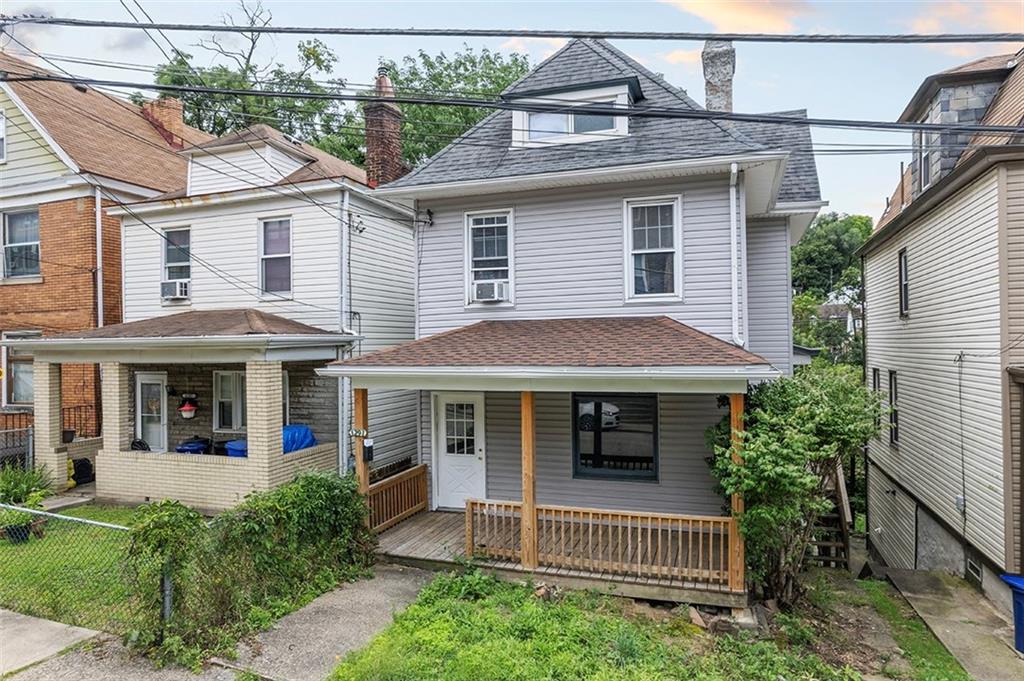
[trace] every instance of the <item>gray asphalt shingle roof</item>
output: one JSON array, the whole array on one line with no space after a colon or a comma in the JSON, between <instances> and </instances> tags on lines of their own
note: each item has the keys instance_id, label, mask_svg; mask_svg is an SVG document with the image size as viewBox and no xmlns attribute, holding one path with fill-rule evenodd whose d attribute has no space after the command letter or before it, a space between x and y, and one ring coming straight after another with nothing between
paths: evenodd
<instances>
[{"instance_id":1,"label":"gray asphalt shingle roof","mask_svg":"<svg viewBox=\"0 0 1024 681\"><path fill-rule=\"evenodd\" d=\"M806 149L803 154L794 153L784 178L779 201L807 201L820 199L816 167L810 150L810 132L806 126L681 119L630 117L628 136L599 140L582 144L554 145L536 148L511 148L512 111L499 110L488 116L453 143L402 178L386 185L395 188L563 171L739 154L753 151ZM633 77L638 80L643 97L632 105L638 108L681 108L701 110L699 103L603 40L582 39L572 41L504 91L503 97ZM784 115L805 116L803 111L790 111Z\"/></svg>"}]
</instances>

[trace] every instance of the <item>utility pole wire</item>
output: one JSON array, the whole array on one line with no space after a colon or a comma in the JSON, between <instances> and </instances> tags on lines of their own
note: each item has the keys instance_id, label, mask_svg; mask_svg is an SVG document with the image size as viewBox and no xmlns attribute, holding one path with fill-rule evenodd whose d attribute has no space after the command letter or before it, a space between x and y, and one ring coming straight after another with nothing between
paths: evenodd
<instances>
[{"instance_id":1,"label":"utility pole wire","mask_svg":"<svg viewBox=\"0 0 1024 681\"><path fill-rule=\"evenodd\" d=\"M900 131L960 132L980 132L1013 135L1024 134L1024 126L1010 126L975 124L952 124L913 122L897 122L855 119L799 118L774 114L748 114L673 107L643 107L596 103L575 105L541 102L524 102L493 99L410 96L381 96L370 94L319 93L296 91L275 91L260 94L269 98L284 98L456 106L532 112L550 112L613 116L626 115L637 118L674 119L692 119L718 121L734 121L851 129L870 129ZM197 93L254 96L253 91L241 89L144 83L87 78L75 78L52 75L14 75L0 70L0 82L59 82L82 85L148 90L171 93Z\"/></svg>"},{"instance_id":2,"label":"utility pole wire","mask_svg":"<svg viewBox=\"0 0 1024 681\"><path fill-rule=\"evenodd\" d=\"M510 37L541 38L691 41L722 40L741 42L797 43L887 44L915 44L993 42L1024 42L1024 33L1019 32L943 34L803 34L624 31L504 29L387 28L264 26L234 26L153 22L147 23L24 15L18 16L0 15L0 27L21 24L33 24L80 27L202 32L217 32L357 36L397 36L503 38Z\"/></svg>"}]
</instances>

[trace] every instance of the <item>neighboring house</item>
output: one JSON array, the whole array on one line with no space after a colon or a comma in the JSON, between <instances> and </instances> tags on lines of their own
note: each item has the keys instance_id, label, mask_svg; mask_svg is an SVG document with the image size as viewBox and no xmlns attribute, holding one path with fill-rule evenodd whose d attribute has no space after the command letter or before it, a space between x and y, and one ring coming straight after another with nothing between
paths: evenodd
<instances>
[{"instance_id":1,"label":"neighboring house","mask_svg":"<svg viewBox=\"0 0 1024 681\"><path fill-rule=\"evenodd\" d=\"M422 506L459 513L421 513L381 536L381 551L393 558L428 564L455 560L453 549L491 558L500 570L568 575L579 584L658 598L736 605L745 598L741 536L708 468L705 430L727 414L718 397L729 393L736 417L749 383L792 372L790 248L822 206L808 128L803 125L759 125L652 117L515 111L496 111L410 174L377 190L380 196L415 201L417 211L416 342L332 364L319 373L352 379L358 402L367 387L420 390L419 480L403 483L414 506L395 505L404 517ZM574 40L502 93L507 102L613 103L643 109L702 109L692 98L602 40ZM727 43L705 49L711 109L730 109L734 51ZM376 511L375 500L389 488L387 481L368 487L377 528L395 521ZM357 412L357 424L375 441L382 426ZM364 481L369 471L357 453L357 470Z\"/></svg>"},{"instance_id":2,"label":"neighboring house","mask_svg":"<svg viewBox=\"0 0 1024 681\"><path fill-rule=\"evenodd\" d=\"M24 338L92 328L121 321L121 262L119 222L102 210L114 202L146 199L180 186L185 181L187 162L175 152L185 144L205 141L210 137L182 124L180 102L166 99L140 107L89 88L54 82L0 82L0 338ZM30 425L34 388L31 356L6 349L0 350L0 430ZM95 434L98 382L95 364L66 365L63 376L66 425L81 435ZM42 73L40 69L0 51L0 70L12 76Z\"/></svg>"},{"instance_id":3,"label":"neighboring house","mask_svg":"<svg viewBox=\"0 0 1024 681\"><path fill-rule=\"evenodd\" d=\"M845 303L833 303L831 302L818 306L818 318L823 321L828 321L837 322L844 326L847 334L851 337L862 330L863 323L861 313L857 308Z\"/></svg>"},{"instance_id":4,"label":"neighboring house","mask_svg":"<svg viewBox=\"0 0 1024 681\"><path fill-rule=\"evenodd\" d=\"M37 413L55 389L54 365L82 359L103 364L103 446L96 458L97 498L129 502L171 497L210 512L232 506L249 492L282 483L301 470L345 470L347 463L351 410L342 381L317 376L313 370L328 361L362 354L414 339L413 214L410 208L376 197L369 185L397 177L402 165L378 158L381 153L397 153L400 118L383 104L367 105L367 117L389 117L367 125L384 138L367 140L370 174L261 123L182 150L176 154L187 170L174 191L107 210L121 222L124 324L23 343L36 357ZM382 426L377 434L378 458L381 464L399 463L416 455L416 393L382 389L369 396L369 412ZM37 424L36 461L59 468L63 459L52 420ZM248 456L217 456L239 452L245 446Z\"/></svg>"},{"instance_id":5,"label":"neighboring house","mask_svg":"<svg viewBox=\"0 0 1024 681\"><path fill-rule=\"evenodd\" d=\"M889 427L869 443L868 524L870 547L892 567L944 570L968 578L1008 609L1010 595L996 575L1024 570L1021 530L1022 512L1021 421L1024 357L1024 148L1014 136L946 133L915 135L913 165L905 172L875 232L862 249L865 284L866 376L890 411ZM986 58L925 78L900 120L1016 126L1024 119L1024 67L1020 53Z\"/></svg>"}]
</instances>

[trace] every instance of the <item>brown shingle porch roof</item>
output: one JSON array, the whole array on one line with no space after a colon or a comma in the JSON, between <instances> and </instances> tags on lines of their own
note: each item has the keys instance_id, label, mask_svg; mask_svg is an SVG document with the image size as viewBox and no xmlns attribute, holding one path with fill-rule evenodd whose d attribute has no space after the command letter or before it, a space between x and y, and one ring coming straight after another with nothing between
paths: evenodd
<instances>
[{"instance_id":1,"label":"brown shingle porch roof","mask_svg":"<svg viewBox=\"0 0 1024 681\"><path fill-rule=\"evenodd\" d=\"M52 336L49 340L62 339L99 339L201 337L260 335L289 335L334 334L332 332L253 309L228 309L224 310L189 311L175 314Z\"/></svg>"},{"instance_id":2,"label":"brown shingle porch roof","mask_svg":"<svg viewBox=\"0 0 1024 681\"><path fill-rule=\"evenodd\" d=\"M349 360L334 362L335 366L430 367L457 366L634 367L684 366L691 367L765 365L771 364L764 358L665 316L639 317L484 321Z\"/></svg>"}]
</instances>

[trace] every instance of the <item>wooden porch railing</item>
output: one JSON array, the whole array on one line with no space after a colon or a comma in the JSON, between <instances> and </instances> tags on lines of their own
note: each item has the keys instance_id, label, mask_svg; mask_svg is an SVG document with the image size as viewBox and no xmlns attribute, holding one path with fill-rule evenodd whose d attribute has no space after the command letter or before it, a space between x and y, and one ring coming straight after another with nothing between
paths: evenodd
<instances>
[{"instance_id":1,"label":"wooden porch railing","mask_svg":"<svg viewBox=\"0 0 1024 681\"><path fill-rule=\"evenodd\" d=\"M376 532L380 532L427 508L427 467L423 463L370 485L367 492L367 501L370 511L370 527Z\"/></svg>"},{"instance_id":2,"label":"wooden porch railing","mask_svg":"<svg viewBox=\"0 0 1024 681\"><path fill-rule=\"evenodd\" d=\"M679 580L719 590L744 591L743 561L736 559L739 540L735 518L729 517L694 516L538 505L536 522L538 564L547 567L636 577ZM521 553L521 504L517 502L470 500L466 507L466 555L519 562Z\"/></svg>"}]
</instances>

